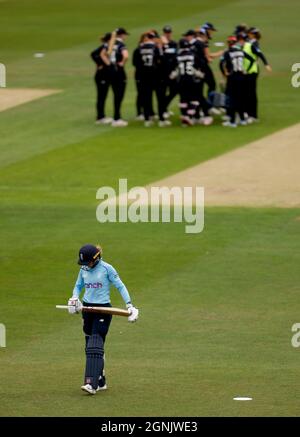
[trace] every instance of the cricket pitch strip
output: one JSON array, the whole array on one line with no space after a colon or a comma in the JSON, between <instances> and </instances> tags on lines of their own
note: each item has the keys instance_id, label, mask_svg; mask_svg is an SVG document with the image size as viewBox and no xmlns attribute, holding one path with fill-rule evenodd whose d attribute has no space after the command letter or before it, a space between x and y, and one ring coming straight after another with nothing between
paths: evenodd
<instances>
[{"instance_id":1,"label":"cricket pitch strip","mask_svg":"<svg viewBox=\"0 0 300 437\"><path fill-rule=\"evenodd\" d=\"M53 89L39 89L17 88L0 88L0 112L4 111L6 110L47 96L61 92L61 90Z\"/></svg>"}]
</instances>

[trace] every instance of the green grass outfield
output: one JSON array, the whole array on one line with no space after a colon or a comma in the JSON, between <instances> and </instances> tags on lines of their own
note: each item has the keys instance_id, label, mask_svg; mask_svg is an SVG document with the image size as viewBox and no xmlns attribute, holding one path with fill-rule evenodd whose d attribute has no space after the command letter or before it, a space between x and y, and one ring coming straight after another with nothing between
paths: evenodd
<instances>
[{"instance_id":1,"label":"green grass outfield","mask_svg":"<svg viewBox=\"0 0 300 437\"><path fill-rule=\"evenodd\" d=\"M299 286L300 210L294 209L206 208L204 233L194 235L184 234L184 224L98 224L95 217L97 189L104 185L116 187L120 177L128 178L129 186L144 185L300 121L299 91L290 87L291 65L299 61L299 33L297 29L300 4L295 0L282 2L269 0L237 1L212 0L208 2L154 1L121 0L17 1L0 1L0 62L7 65L7 86L13 87L58 88L62 93L0 113L1 266L0 321L7 327L7 348L0 349L0 416L106 416L299 415L299 351L291 347L292 325L300 320ZM262 46L274 69L273 75L262 74L260 80L260 124L229 131L223 129L218 121L214 127L182 129L177 120L172 128L146 130L134 120L128 128L119 130L94 125L94 68L88 53L97 46L98 35L120 24L130 31L128 46L132 52L139 34L146 28L172 24L177 34L208 20L213 22L220 29L214 40L223 40L240 21L261 27L263 34ZM94 397L85 396L80 390L84 361L83 339L79 317L55 311L54 304L66 302L71 293L78 270L76 259L79 246L92 241L103 243L105 259L116 266L142 313L136 326L114 317L106 348L109 390ZM124 105L124 117L133 120L135 94L132 69L128 65L129 84ZM252 402L238 403L231 399L237 395L254 397ZM118 292L112 291L113 305L122 305ZM46 52L44 59L33 58L34 52Z\"/></svg>"}]
</instances>

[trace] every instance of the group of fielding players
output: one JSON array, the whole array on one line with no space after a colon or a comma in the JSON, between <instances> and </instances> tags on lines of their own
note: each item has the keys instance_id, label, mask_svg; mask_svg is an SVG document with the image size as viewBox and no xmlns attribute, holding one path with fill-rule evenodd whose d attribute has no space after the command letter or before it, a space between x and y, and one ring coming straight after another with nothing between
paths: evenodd
<instances>
[{"instance_id":1,"label":"group of fielding players","mask_svg":"<svg viewBox=\"0 0 300 437\"><path fill-rule=\"evenodd\" d=\"M132 56L132 61L135 71L134 75L137 93L136 103L137 119L143 121L146 127L152 126L157 119L160 127L171 126L169 105L178 94L182 126L190 126L200 124L207 126L213 124L213 115L222 115L223 126L228 127L244 126L258 121L257 104L257 80L259 72L258 59L262 61L268 71L272 70L259 46L261 35L259 29L242 24L238 25L227 39L227 49L210 52L209 44L216 30L212 23L207 22L197 30L189 30L183 34L178 43L172 39L172 27L165 26L160 36L156 30L151 29L141 35L139 43ZM125 65L129 58L129 53L125 44L125 39L129 35L124 28L118 28L114 32L103 35L101 46L90 54L96 64L97 108L97 124L110 124L115 127L125 127L129 123L121 118L121 106L125 95L126 81ZM215 77L210 65L215 58L219 58L219 68L225 80L223 92L218 92ZM114 96L114 118L105 115L105 104L110 86ZM153 95L157 99L156 112L153 106Z\"/></svg>"}]
</instances>

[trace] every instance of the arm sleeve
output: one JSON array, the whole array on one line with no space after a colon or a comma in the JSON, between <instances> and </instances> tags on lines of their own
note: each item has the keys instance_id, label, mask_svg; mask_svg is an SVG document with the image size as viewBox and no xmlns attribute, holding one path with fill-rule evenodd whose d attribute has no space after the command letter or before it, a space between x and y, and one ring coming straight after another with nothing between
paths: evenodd
<instances>
[{"instance_id":1,"label":"arm sleeve","mask_svg":"<svg viewBox=\"0 0 300 437\"><path fill-rule=\"evenodd\" d=\"M177 57L174 57L174 58L171 65L172 65L172 70L175 70L178 66L178 61Z\"/></svg>"},{"instance_id":2,"label":"arm sleeve","mask_svg":"<svg viewBox=\"0 0 300 437\"><path fill-rule=\"evenodd\" d=\"M123 300L124 300L125 304L131 303L131 299L128 291L125 285L120 278L116 270L111 266L109 266L108 271L108 278L111 283L117 288L121 295Z\"/></svg>"},{"instance_id":3,"label":"arm sleeve","mask_svg":"<svg viewBox=\"0 0 300 437\"><path fill-rule=\"evenodd\" d=\"M197 56L197 62L199 67L201 71L205 72L206 66L207 66L207 62L206 62L204 57L201 57Z\"/></svg>"},{"instance_id":4,"label":"arm sleeve","mask_svg":"<svg viewBox=\"0 0 300 437\"><path fill-rule=\"evenodd\" d=\"M264 64L264 65L268 65L268 62L266 58L260 49L258 45L254 44L252 44L252 51L255 55L261 59Z\"/></svg>"},{"instance_id":5,"label":"arm sleeve","mask_svg":"<svg viewBox=\"0 0 300 437\"><path fill-rule=\"evenodd\" d=\"M228 74L232 73L232 62L229 54L227 50L223 55L223 62L222 62L224 74L225 73L227 72Z\"/></svg>"},{"instance_id":6,"label":"arm sleeve","mask_svg":"<svg viewBox=\"0 0 300 437\"><path fill-rule=\"evenodd\" d=\"M162 48L156 47L154 53L154 55L159 62L162 62L164 58L164 53Z\"/></svg>"},{"instance_id":7,"label":"arm sleeve","mask_svg":"<svg viewBox=\"0 0 300 437\"><path fill-rule=\"evenodd\" d=\"M118 48L118 49L120 53L121 55L123 51L126 50L127 50L127 48L125 44L124 43L120 43L119 47Z\"/></svg>"},{"instance_id":8,"label":"arm sleeve","mask_svg":"<svg viewBox=\"0 0 300 437\"><path fill-rule=\"evenodd\" d=\"M80 269L75 285L73 291L73 296L79 298L81 292L83 287L84 287L84 281L82 275L82 270Z\"/></svg>"},{"instance_id":9,"label":"arm sleeve","mask_svg":"<svg viewBox=\"0 0 300 437\"><path fill-rule=\"evenodd\" d=\"M177 52L178 48L178 46L176 42L175 41L171 41L169 44L169 47L173 49Z\"/></svg>"},{"instance_id":10,"label":"arm sleeve","mask_svg":"<svg viewBox=\"0 0 300 437\"><path fill-rule=\"evenodd\" d=\"M224 64L225 60L224 62L224 57L223 55L220 59L219 66L221 72L225 77L225 71Z\"/></svg>"},{"instance_id":11,"label":"arm sleeve","mask_svg":"<svg viewBox=\"0 0 300 437\"><path fill-rule=\"evenodd\" d=\"M254 60L248 53L244 52L242 53L244 53L244 57L250 61L250 63L247 69L248 72L251 68L254 62Z\"/></svg>"},{"instance_id":12,"label":"arm sleeve","mask_svg":"<svg viewBox=\"0 0 300 437\"><path fill-rule=\"evenodd\" d=\"M100 47L98 48L91 53L91 57L92 59L98 66L101 65L101 61L100 54L102 48Z\"/></svg>"},{"instance_id":13,"label":"arm sleeve","mask_svg":"<svg viewBox=\"0 0 300 437\"><path fill-rule=\"evenodd\" d=\"M132 62L133 66L137 68L139 63L139 50L140 49L136 48L133 53Z\"/></svg>"}]
</instances>

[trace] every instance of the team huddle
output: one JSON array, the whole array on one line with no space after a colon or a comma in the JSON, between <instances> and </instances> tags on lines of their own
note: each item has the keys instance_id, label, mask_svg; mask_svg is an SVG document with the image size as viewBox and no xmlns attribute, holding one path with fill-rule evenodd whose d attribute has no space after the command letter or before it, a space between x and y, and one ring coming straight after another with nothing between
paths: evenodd
<instances>
[{"instance_id":1,"label":"team huddle","mask_svg":"<svg viewBox=\"0 0 300 437\"><path fill-rule=\"evenodd\" d=\"M151 29L143 33L137 46L132 55L136 88L136 119L144 122L145 127L151 127L157 119L159 127L171 126L170 118L173 114L168 108L175 97L179 96L180 119L183 126L203 125L207 126L212 124L216 115L221 115L224 127L244 126L258 121L257 79L259 74L258 59L262 61L267 70L272 70L260 48L259 43L261 36L259 29L242 24L238 25L227 39L227 49L210 52L210 42L217 30L212 23L207 22L196 30L191 29L184 33L178 42L173 40L171 26L165 26L160 36L156 30ZM129 34L124 28L119 28L111 33L107 33L103 36L101 46L92 52L91 56L96 65L95 81L97 88L97 115L96 124L124 127L129 124L121 117L121 108L126 88L126 79L125 65L129 58L129 53L124 41ZM114 97L114 118L105 116L105 102L111 86ZM219 60L219 67L224 79L220 90L218 90L213 71L210 65L215 59ZM153 97L156 97L157 105L153 106Z\"/></svg>"}]
</instances>

